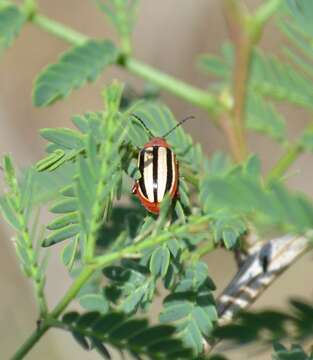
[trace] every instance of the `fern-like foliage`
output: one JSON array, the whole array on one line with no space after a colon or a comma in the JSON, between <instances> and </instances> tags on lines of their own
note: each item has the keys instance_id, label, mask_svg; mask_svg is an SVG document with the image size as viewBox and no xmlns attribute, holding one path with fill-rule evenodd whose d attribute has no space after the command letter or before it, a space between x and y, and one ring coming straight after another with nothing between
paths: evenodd
<instances>
[{"instance_id":1,"label":"fern-like foliage","mask_svg":"<svg viewBox=\"0 0 313 360\"><path fill-rule=\"evenodd\" d=\"M37 229L37 219L33 218L32 205L32 197L34 193L34 173L32 169L29 169L24 176L23 181L18 181L12 161L9 156L5 156L3 162L4 175L7 187L7 191L4 195L0 197L0 211L3 217L15 231L14 243L20 262L23 273L28 277L33 280L41 315L44 316L47 310L43 290L44 290L45 278L44 272L45 268L45 262L40 257L38 246L39 236Z\"/></svg>"},{"instance_id":2,"label":"fern-like foliage","mask_svg":"<svg viewBox=\"0 0 313 360\"><path fill-rule=\"evenodd\" d=\"M253 55L251 68L249 78L249 86L246 101L246 125L247 129L261 133L271 137L276 141L283 142L286 138L286 126L284 118L266 98L269 97L277 101L289 101L301 105L310 107L311 95L309 89L310 82L285 64L279 62L276 58L267 56L257 49ZM222 56L204 55L200 57L199 62L200 67L205 71L216 76L219 80L213 85L222 95L230 89L232 80L233 58L233 47L229 44L225 44L222 48ZM302 87L305 83L307 91L303 92ZM290 76L285 76L285 73L290 74Z\"/></svg>"},{"instance_id":3,"label":"fern-like foliage","mask_svg":"<svg viewBox=\"0 0 313 360\"><path fill-rule=\"evenodd\" d=\"M62 321L55 324L55 326L70 331L75 339L83 348L88 350L95 349L106 359L112 359L110 352L106 346L109 345L116 348L121 352L126 351L138 359L145 355L152 359L166 359L170 358L177 359L191 359L191 351L187 349L179 339L175 338L175 327L168 325L149 326L148 321L144 319L129 318L127 315L117 312L110 312L102 316L97 312L90 312L80 315L74 312L64 314Z\"/></svg>"},{"instance_id":4,"label":"fern-like foliage","mask_svg":"<svg viewBox=\"0 0 313 360\"><path fill-rule=\"evenodd\" d=\"M313 50L311 46L311 42L313 38L313 30L312 23L310 20L312 13L312 2L305 0L287 0L284 4L282 15L279 19L279 27L298 51L297 52L289 47L285 51L290 58L305 74L309 76L312 82L313 71L312 73Z\"/></svg>"},{"instance_id":5,"label":"fern-like foliage","mask_svg":"<svg viewBox=\"0 0 313 360\"><path fill-rule=\"evenodd\" d=\"M9 4L3 4L5 5L0 4L0 55L3 50L11 45L15 38L19 33L22 27L26 21L26 16L17 6Z\"/></svg>"},{"instance_id":6,"label":"fern-like foliage","mask_svg":"<svg viewBox=\"0 0 313 360\"><path fill-rule=\"evenodd\" d=\"M113 64L117 61L119 53L117 49L111 41L105 40L102 41L90 40L80 45L75 47L64 53L56 64L50 65L40 73L34 83L33 96L33 102L35 106L43 107L51 104L60 99L64 98L73 90L80 87L88 81L95 81L100 74L108 65Z\"/></svg>"},{"instance_id":7,"label":"fern-like foliage","mask_svg":"<svg viewBox=\"0 0 313 360\"><path fill-rule=\"evenodd\" d=\"M212 294L212 291L215 290L215 286L208 275L208 269L206 263L198 262L188 266L170 295L165 298L164 303L164 308L159 316L162 323L173 323L177 328L178 336L182 338L185 344L189 347L193 349L195 355L200 354L203 350L203 338L209 338L213 329L214 323L217 319L217 314Z\"/></svg>"},{"instance_id":8,"label":"fern-like foliage","mask_svg":"<svg viewBox=\"0 0 313 360\"><path fill-rule=\"evenodd\" d=\"M106 112L101 114L87 118L75 118L81 129L87 131L93 129L88 133L80 136L75 132L67 130L45 131L45 136L49 135L49 139L53 141L56 146L68 146L67 150L74 151L77 167L75 183L63 189L61 198L51 208L52 213L61 214L47 227L53 232L43 241L43 246L48 246L78 235L81 242L80 247L90 241L95 243L103 215L111 208L110 204L120 191L122 171L121 167L122 159L121 146L126 135L127 128L122 129L116 125L119 116L117 111L119 104L122 89L117 83L106 89L105 95L106 99ZM99 145L99 138L102 139Z\"/></svg>"},{"instance_id":9,"label":"fern-like foliage","mask_svg":"<svg viewBox=\"0 0 313 360\"><path fill-rule=\"evenodd\" d=\"M201 185L201 192L200 196L203 202L204 212L213 214L221 210L236 214L250 220L257 224L269 227L275 225L286 231L297 231L302 232L313 227L312 221L313 207L312 202L302 195L294 194L288 192L284 185L278 182L274 182L266 186L263 183L260 177L260 170L257 158L253 157L248 160L247 165L235 167L225 175L206 175Z\"/></svg>"},{"instance_id":10,"label":"fern-like foliage","mask_svg":"<svg viewBox=\"0 0 313 360\"><path fill-rule=\"evenodd\" d=\"M246 110L246 123L248 128L257 132L270 136L274 139L280 142L285 141L286 137L286 124L285 120L282 115L277 112L273 105L267 102L259 95L255 94L251 94L247 99Z\"/></svg>"},{"instance_id":11,"label":"fern-like foliage","mask_svg":"<svg viewBox=\"0 0 313 360\"><path fill-rule=\"evenodd\" d=\"M109 267L104 269L104 274L110 281L110 285L105 288L105 293L110 300L115 304L119 310L125 313L130 314L137 312L140 308L144 309L152 302L156 288L156 282L154 278L146 267L139 263L132 261L123 261L121 265Z\"/></svg>"}]
</instances>

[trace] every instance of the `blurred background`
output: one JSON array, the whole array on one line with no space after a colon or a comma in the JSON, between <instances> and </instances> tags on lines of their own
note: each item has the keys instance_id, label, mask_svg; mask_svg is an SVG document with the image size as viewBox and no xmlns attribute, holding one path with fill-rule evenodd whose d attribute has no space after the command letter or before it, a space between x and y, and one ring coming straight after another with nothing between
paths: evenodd
<instances>
[{"instance_id":1,"label":"blurred background","mask_svg":"<svg viewBox=\"0 0 313 360\"><path fill-rule=\"evenodd\" d=\"M19 166L24 167L38 160L43 154L44 142L38 135L38 130L43 127L71 127L70 119L73 114L101 109L102 101L99 94L104 84L115 77L130 83L140 90L143 85L141 81L118 69L110 69L95 83L75 92L64 102L58 102L47 109L35 109L31 103L31 93L32 83L36 75L47 64L55 61L60 53L69 47L64 42L30 25L26 25L17 40L0 60L0 154L11 153ZM133 35L135 56L145 62L192 84L205 88L209 79L198 71L196 64L197 56L206 52L217 53L227 36L220 0L158 0L146 0L141 2L138 21ZM36 326L36 311L30 284L20 273L7 227L1 220L0 227L1 241L0 262L0 360L7 360ZM92 1L64 0L39 0L42 13L91 36L116 39L116 35ZM308 267L312 265L312 255L308 254L302 258L289 270L282 275L271 288L266 291L253 307L273 306L281 309L286 307L288 297L295 296L312 298L312 282ZM208 156L218 149L228 149L224 139L208 120L205 113L170 95L162 93L163 97L178 119L191 114L197 118L184 126L196 141L200 142ZM54 330L49 332L28 356L29 360L98 359L97 354L87 353L80 349L69 334ZM48 267L47 296L51 308L64 293L70 282L59 258L60 247L55 247ZM210 273L217 285L217 295L233 276L236 270L232 255L220 250L207 258ZM289 186L313 195L313 173L312 156L301 157L292 170L293 174L289 179ZM259 153L263 162L264 170L270 168L280 155L279 149L271 141L255 135L249 135L249 143L251 151ZM308 121L308 114L287 107L282 109L288 119L290 137L296 136ZM266 29L261 44L266 49L274 52L284 41L278 31L270 24ZM256 353L251 348L243 351L229 350L226 354L232 359L270 359L270 352ZM248 5L252 7L261 1L247 0Z\"/></svg>"}]
</instances>

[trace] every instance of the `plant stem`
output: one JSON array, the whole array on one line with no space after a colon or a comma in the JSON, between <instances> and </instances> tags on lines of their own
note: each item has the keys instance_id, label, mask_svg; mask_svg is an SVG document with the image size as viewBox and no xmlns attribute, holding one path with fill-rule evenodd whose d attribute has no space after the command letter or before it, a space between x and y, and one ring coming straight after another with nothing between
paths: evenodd
<instances>
[{"instance_id":1,"label":"plant stem","mask_svg":"<svg viewBox=\"0 0 313 360\"><path fill-rule=\"evenodd\" d=\"M195 87L173 77L141 62L131 57L126 56L117 64L134 74L138 75L144 79L177 96L213 114L224 108L216 97L208 92ZM40 14L36 14L31 19L32 23L44 30L73 45L80 45L90 39L85 35L80 33Z\"/></svg>"},{"instance_id":2,"label":"plant stem","mask_svg":"<svg viewBox=\"0 0 313 360\"><path fill-rule=\"evenodd\" d=\"M289 144L285 152L274 166L269 173L267 177L267 181L281 178L286 172L289 168L305 150L305 147L301 143L302 139L307 132L313 132L313 123L309 123L305 128L300 136L293 143Z\"/></svg>"},{"instance_id":3,"label":"plant stem","mask_svg":"<svg viewBox=\"0 0 313 360\"><path fill-rule=\"evenodd\" d=\"M156 235L148 237L147 239L141 242L136 243L125 248L121 250L113 252L107 255L97 257L91 264L97 268L101 268L110 264L115 261L124 257L127 255L136 253L154 246L159 245L169 240L174 236L182 233L189 232L199 232L199 230L203 230L203 226L207 227L207 223L211 220L211 215L206 215L194 220L193 222L183 225L174 225L171 230L160 235ZM214 244L209 245L214 247Z\"/></svg>"},{"instance_id":4,"label":"plant stem","mask_svg":"<svg viewBox=\"0 0 313 360\"><path fill-rule=\"evenodd\" d=\"M12 360L18 360L23 359L32 348L50 327L49 322L49 318L57 318L65 309L68 305L76 296L82 287L94 273L95 269L90 267L86 267L75 280L72 285L61 300L54 309L47 317L47 321L43 320L39 328L34 331L33 333L19 349L11 359Z\"/></svg>"},{"instance_id":5,"label":"plant stem","mask_svg":"<svg viewBox=\"0 0 313 360\"><path fill-rule=\"evenodd\" d=\"M211 113L218 111L222 106L214 96L204 91L194 87L177 79L176 79L169 75L151 67L135 59L130 57L125 59L123 66L132 73L141 77L155 84L161 88L166 90L171 93Z\"/></svg>"},{"instance_id":6,"label":"plant stem","mask_svg":"<svg viewBox=\"0 0 313 360\"><path fill-rule=\"evenodd\" d=\"M278 179L282 177L291 165L296 161L299 156L303 151L303 148L300 143L297 143L289 145L286 151L271 170L268 175L267 177L267 181L270 181L274 179Z\"/></svg>"},{"instance_id":7,"label":"plant stem","mask_svg":"<svg viewBox=\"0 0 313 360\"><path fill-rule=\"evenodd\" d=\"M86 266L75 280L67 292L54 309L46 318L41 325L18 350L11 360L20 360L25 356L49 328L51 324L49 320L57 319L62 313L73 299L75 298L82 287L90 278L97 269L102 268L124 257L129 254L136 253L143 250L164 242L171 239L173 236L187 231L192 232L197 232L202 229L211 218L211 216L207 215L196 219L192 222L181 226L173 226L172 231L161 235L152 236L141 242L129 246L119 251L116 251L110 254L98 257L93 260L93 262ZM210 246L215 246L211 244Z\"/></svg>"},{"instance_id":8,"label":"plant stem","mask_svg":"<svg viewBox=\"0 0 313 360\"><path fill-rule=\"evenodd\" d=\"M253 45L253 40L247 26L247 22L248 14L246 9L240 1L234 0L224 0L225 15L229 34L235 46L235 63L233 75L233 82L234 104L233 110L231 116L231 131L235 134L232 136L235 149L233 152L234 158L239 162L245 159L247 152L246 146L245 125L245 105L248 79Z\"/></svg>"},{"instance_id":9,"label":"plant stem","mask_svg":"<svg viewBox=\"0 0 313 360\"><path fill-rule=\"evenodd\" d=\"M68 305L76 296L82 287L90 278L93 274L95 270L95 268L90 266L88 266L83 269L79 275L75 280L69 289L64 296L56 306L51 313L50 316L56 318L65 310Z\"/></svg>"},{"instance_id":10,"label":"plant stem","mask_svg":"<svg viewBox=\"0 0 313 360\"><path fill-rule=\"evenodd\" d=\"M18 350L11 358L10 360L19 360L23 359L32 348L40 339L50 327L49 325L44 323L44 324L35 331L32 334Z\"/></svg>"},{"instance_id":11,"label":"plant stem","mask_svg":"<svg viewBox=\"0 0 313 360\"><path fill-rule=\"evenodd\" d=\"M51 34L52 34L61 39L64 40L73 45L80 45L89 39L87 36L61 24L42 15L36 14L31 18L31 22Z\"/></svg>"}]
</instances>

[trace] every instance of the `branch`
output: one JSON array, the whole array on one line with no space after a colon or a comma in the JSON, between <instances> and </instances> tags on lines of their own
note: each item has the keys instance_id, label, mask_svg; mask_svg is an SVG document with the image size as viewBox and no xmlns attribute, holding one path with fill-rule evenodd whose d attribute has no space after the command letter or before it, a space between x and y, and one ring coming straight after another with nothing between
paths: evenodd
<instances>
[{"instance_id":1,"label":"branch","mask_svg":"<svg viewBox=\"0 0 313 360\"><path fill-rule=\"evenodd\" d=\"M225 17L228 28L229 35L235 46L235 64L233 74L233 84L234 104L229 123L227 118L221 119L221 124L224 131L229 140L234 159L239 162L245 159L247 154L247 149L245 129L245 107L250 68L252 57L253 46L258 42L262 33L264 27L269 19L277 10L283 0L268 0L257 9L255 13L251 15L242 1L238 0L224 0Z\"/></svg>"},{"instance_id":2,"label":"branch","mask_svg":"<svg viewBox=\"0 0 313 360\"><path fill-rule=\"evenodd\" d=\"M269 181L273 179L278 179L282 177L294 162L298 159L299 155L303 153L304 150L302 145L298 143L295 143L288 146L287 149L269 173L267 177L267 181Z\"/></svg>"},{"instance_id":3,"label":"branch","mask_svg":"<svg viewBox=\"0 0 313 360\"><path fill-rule=\"evenodd\" d=\"M221 101L211 93L195 87L173 77L141 62L132 57L124 56L121 57L117 65L142 78L179 97L206 111L211 114L215 114L223 109L224 107ZM33 24L63 40L64 40L72 45L80 45L90 39L85 35L80 33L40 14L35 14L29 19Z\"/></svg>"},{"instance_id":4,"label":"branch","mask_svg":"<svg viewBox=\"0 0 313 360\"><path fill-rule=\"evenodd\" d=\"M184 225L173 225L169 231L161 235L154 235L149 237L143 241L129 246L119 251L116 251L106 255L97 257L91 263L86 266L75 280L69 289L51 313L47 315L46 320L43 320L41 325L29 338L21 347L11 359L12 360L21 360L31 349L51 326L51 319L57 319L67 307L70 303L75 298L82 287L91 277L97 270L109 265L118 260L128 256L129 254L133 254L170 240L175 235L182 234L188 231L194 233L201 231L205 228L207 228L207 224L211 217L212 216L203 216L196 219L192 222ZM211 251L214 247L213 241L212 239Z\"/></svg>"},{"instance_id":5,"label":"branch","mask_svg":"<svg viewBox=\"0 0 313 360\"><path fill-rule=\"evenodd\" d=\"M271 240L264 244L257 243L251 250L250 254L236 275L218 299L218 304L219 322L222 324L233 319L239 310L245 309L253 304L268 286L272 284L275 280L307 250L309 246L309 242L307 237L290 235L285 236Z\"/></svg>"},{"instance_id":6,"label":"branch","mask_svg":"<svg viewBox=\"0 0 313 360\"><path fill-rule=\"evenodd\" d=\"M50 327L49 325L44 325L39 328L35 331L33 333L18 350L11 358L10 360L20 360L24 358L31 349L40 339Z\"/></svg>"},{"instance_id":7,"label":"branch","mask_svg":"<svg viewBox=\"0 0 313 360\"><path fill-rule=\"evenodd\" d=\"M280 179L286 172L289 168L298 158L302 153L306 151L305 147L302 143L301 139L305 136L306 132L313 132L313 123L309 123L305 128L300 136L292 143L288 145L283 155L282 156L268 174L267 179L269 181L273 179Z\"/></svg>"},{"instance_id":8,"label":"branch","mask_svg":"<svg viewBox=\"0 0 313 360\"><path fill-rule=\"evenodd\" d=\"M234 106L231 117L232 125L232 130L235 134L236 146L235 159L239 162L243 160L246 156L247 151L246 147L245 126L244 120L245 114L245 106L247 86L252 53L253 45L253 40L252 35L248 30L247 25L248 14L246 9L238 0L224 0L225 15L228 28L229 35L235 46L235 63L233 77Z\"/></svg>"},{"instance_id":9,"label":"branch","mask_svg":"<svg viewBox=\"0 0 313 360\"><path fill-rule=\"evenodd\" d=\"M246 259L238 272L219 297L217 301L217 309L219 318L218 325L223 325L230 322L235 318L239 311L249 308L277 278L308 250L310 233L305 236L286 235L282 237L273 239L264 244L259 242L250 249L250 254ZM210 353L214 347L218 342L213 342L206 347L205 353Z\"/></svg>"}]
</instances>

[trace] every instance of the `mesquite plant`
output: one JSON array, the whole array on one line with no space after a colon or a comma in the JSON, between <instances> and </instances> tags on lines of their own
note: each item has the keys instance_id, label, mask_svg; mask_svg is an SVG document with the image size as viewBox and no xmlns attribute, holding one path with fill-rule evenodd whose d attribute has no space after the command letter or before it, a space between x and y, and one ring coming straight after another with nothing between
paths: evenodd
<instances>
[{"instance_id":1,"label":"mesquite plant","mask_svg":"<svg viewBox=\"0 0 313 360\"><path fill-rule=\"evenodd\" d=\"M31 168L16 170L9 154L3 157L3 175L7 185L0 199L1 215L15 231L15 247L23 272L33 283L38 306L38 318L34 320L34 331L11 359L23 359L50 328L59 328L71 334L84 349L98 351L100 357L111 359L110 349L114 347L138 359L177 359L224 358L222 354L213 356L215 344L224 339L245 343L255 341L269 344L274 341L273 359L313 359L297 344L289 350L277 342L285 339L298 342L313 334L313 305L293 300L290 313L270 311L235 313L221 326L220 299L214 300L215 287L202 256L222 246L242 259L252 249L251 239L256 239L259 246L272 234L305 235L308 241L302 252L309 250L309 232L313 227L313 202L305 195L289 191L284 184L285 174L301 153L313 151L313 126L309 123L298 138L288 138L284 116L276 108L277 103L286 102L304 109L310 114L313 109L313 0L265 0L255 10L249 10L243 0L221 0L230 40L222 44L220 55L203 54L199 58L200 69L216 78L206 89L196 88L137 60L133 53L131 37L140 3L135 0L99 0L94 3L117 31L120 42L114 43L108 39L92 39L41 14L37 0L14 1L0 0L0 53L11 44L27 22L69 43L69 49L40 72L34 82L32 97L34 106L47 107L66 98L87 82L93 82L108 66L117 66L145 80L155 88L170 92L195 107L200 108L224 135L229 145L229 153L216 152L209 158L180 126L167 139L180 163L179 195L175 202L165 196L159 215L149 214L131 193L131 183L142 176L136 165L138 152L149 139L146 128L131 115L136 114L153 134L159 137L177 124L176 119L158 95L158 91L143 94L129 93L120 81L113 80L103 86L103 110L72 116L73 128L41 129L40 134L47 142L47 155ZM73 278L73 283L54 308L48 307L45 292L45 269L47 248L60 243L62 262ZM281 146L282 157L268 173L262 172L258 155L249 153L246 138L249 131L263 133ZM276 29L284 34L287 44L276 57L263 51L257 45L270 18ZM158 325L149 325L149 306L159 294L162 286L164 297ZM37 214L40 208L48 206L54 217L42 234ZM60 184L49 197L43 196L47 180ZM269 271L269 259L264 255L262 266L264 275ZM70 310L73 300L79 300L76 311ZM125 201L120 204L115 201L122 197Z\"/></svg>"}]
</instances>

